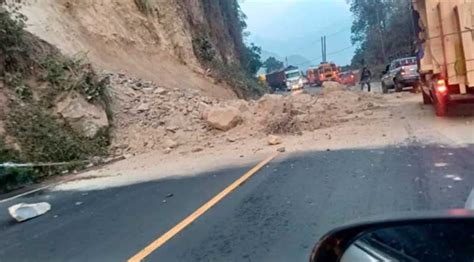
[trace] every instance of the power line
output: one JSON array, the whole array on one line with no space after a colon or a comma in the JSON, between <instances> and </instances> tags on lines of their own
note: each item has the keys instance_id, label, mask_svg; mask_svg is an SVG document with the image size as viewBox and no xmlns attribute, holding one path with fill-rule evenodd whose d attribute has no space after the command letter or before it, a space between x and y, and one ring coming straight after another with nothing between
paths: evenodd
<instances>
[{"instance_id":1,"label":"power line","mask_svg":"<svg viewBox=\"0 0 474 262\"><path fill-rule=\"evenodd\" d=\"M332 22L331 24L327 24L323 26L322 25L319 29L312 32L309 34L315 33L315 34L319 33L323 33L323 32L327 31L327 28L331 28L333 25L337 25L344 24L347 22L351 22L352 24L353 18L351 17L348 18L339 20L339 21Z\"/></svg>"},{"instance_id":2,"label":"power line","mask_svg":"<svg viewBox=\"0 0 474 262\"><path fill-rule=\"evenodd\" d=\"M351 48L353 48L353 46L350 46L343 48L339 50L331 52L332 53L327 53L327 55L333 55L341 53ZM312 62L318 60L319 60L323 57L321 56L318 57L310 60L308 60L308 62ZM294 65L297 66L307 64L307 62L303 63L297 64Z\"/></svg>"},{"instance_id":3,"label":"power line","mask_svg":"<svg viewBox=\"0 0 474 262\"><path fill-rule=\"evenodd\" d=\"M349 26L345 27L342 29L331 34L327 35L327 37L331 37L338 34L348 31L350 31L352 28L352 26Z\"/></svg>"},{"instance_id":4,"label":"power line","mask_svg":"<svg viewBox=\"0 0 474 262\"><path fill-rule=\"evenodd\" d=\"M332 37L341 33L345 32L350 31L352 27L351 26L347 26L333 33L326 35L326 37ZM317 39L319 40L315 40L313 41L307 43L309 44L313 44L320 43L321 41L321 39Z\"/></svg>"}]
</instances>

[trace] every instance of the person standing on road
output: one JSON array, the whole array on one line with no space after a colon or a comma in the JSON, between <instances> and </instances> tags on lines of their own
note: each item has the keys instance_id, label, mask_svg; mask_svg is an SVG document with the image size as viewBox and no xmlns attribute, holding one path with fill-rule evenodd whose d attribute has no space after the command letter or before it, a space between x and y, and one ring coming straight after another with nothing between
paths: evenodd
<instances>
[{"instance_id":1,"label":"person standing on road","mask_svg":"<svg viewBox=\"0 0 474 262\"><path fill-rule=\"evenodd\" d=\"M372 75L371 71L366 67L368 66L364 66L364 67L362 70L360 78L361 91L362 91L364 90L364 86L367 85L368 87L368 92L371 92L371 85L370 83Z\"/></svg>"}]
</instances>

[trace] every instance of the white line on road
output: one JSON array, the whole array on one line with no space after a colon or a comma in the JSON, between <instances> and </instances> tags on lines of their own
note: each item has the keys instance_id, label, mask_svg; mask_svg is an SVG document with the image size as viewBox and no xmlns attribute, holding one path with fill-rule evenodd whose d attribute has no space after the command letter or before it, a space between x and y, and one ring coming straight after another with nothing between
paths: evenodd
<instances>
[{"instance_id":1,"label":"white line on road","mask_svg":"<svg viewBox=\"0 0 474 262\"><path fill-rule=\"evenodd\" d=\"M474 210L474 188L473 188L470 193L466 201L465 208L466 209Z\"/></svg>"}]
</instances>

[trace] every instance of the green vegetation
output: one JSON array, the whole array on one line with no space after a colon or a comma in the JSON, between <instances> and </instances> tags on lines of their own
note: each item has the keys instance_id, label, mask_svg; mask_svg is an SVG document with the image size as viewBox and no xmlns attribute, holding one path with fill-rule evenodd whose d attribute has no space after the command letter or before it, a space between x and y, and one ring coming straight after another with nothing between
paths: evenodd
<instances>
[{"instance_id":1,"label":"green vegetation","mask_svg":"<svg viewBox=\"0 0 474 262\"><path fill-rule=\"evenodd\" d=\"M151 13L152 9L152 5L151 1L153 0L134 0L135 3L139 10L143 13L147 15Z\"/></svg>"},{"instance_id":2,"label":"green vegetation","mask_svg":"<svg viewBox=\"0 0 474 262\"><path fill-rule=\"evenodd\" d=\"M8 192L15 189L19 187L19 185L23 185L28 184L34 182L35 172L32 168L27 168L21 167L23 168L7 167L0 167L0 193Z\"/></svg>"},{"instance_id":3,"label":"green vegetation","mask_svg":"<svg viewBox=\"0 0 474 262\"><path fill-rule=\"evenodd\" d=\"M25 23L25 18L17 13L14 5L8 8L12 12L6 12L0 0L0 81L4 82L6 87L2 92L7 93L13 98L8 105L8 112L2 119L5 125L6 135L12 138L18 150L10 148L3 137L0 137L0 163L11 162L21 163L42 162L56 162L82 160L95 156L105 155L109 142L109 135L108 130L103 130L93 139L88 138L76 132L54 113L54 101L58 95L73 90L79 92L90 102L104 106L109 116L107 93L108 78L100 79L89 64L80 59L71 59L61 56L55 48L40 40L23 30ZM26 183L35 182L43 176L58 174L65 169L58 167L26 168L0 167L0 192L12 190ZM79 166L69 166L66 168L76 168Z\"/></svg>"},{"instance_id":4,"label":"green vegetation","mask_svg":"<svg viewBox=\"0 0 474 262\"><path fill-rule=\"evenodd\" d=\"M15 189L18 185L30 183L33 181L34 175L34 170L30 168L0 167L0 193L6 192L10 190ZM19 152L7 147L3 137L0 137L0 163L16 161L20 159Z\"/></svg>"},{"instance_id":5,"label":"green vegetation","mask_svg":"<svg viewBox=\"0 0 474 262\"><path fill-rule=\"evenodd\" d=\"M262 65L261 58L261 48L252 44L245 46L243 39L245 34L244 31L247 26L245 21L247 16L242 12L238 0L200 0L203 6L205 15L207 20L205 25L198 25L195 29L195 35L193 42L194 53L201 63L207 69L211 69L212 76L219 82L224 82L232 88L239 97L244 98L259 96L266 92L267 88L259 84L255 75Z\"/></svg>"},{"instance_id":6,"label":"green vegetation","mask_svg":"<svg viewBox=\"0 0 474 262\"><path fill-rule=\"evenodd\" d=\"M262 95L266 92L266 87L257 82L255 78L242 70L240 65L234 64L227 65L215 60L213 68L216 70L213 73L215 79L219 82L224 82L230 86L234 91L238 97L243 98L258 97Z\"/></svg>"},{"instance_id":7,"label":"green vegetation","mask_svg":"<svg viewBox=\"0 0 474 262\"><path fill-rule=\"evenodd\" d=\"M0 0L0 74L4 74L4 71L11 72L20 72L22 73L28 70L29 63L27 61L29 47L21 40L25 38L23 29L25 25L26 20L24 16L16 12L12 12L15 19L10 18L10 13L2 10L4 1ZM12 8L10 5L8 8Z\"/></svg>"},{"instance_id":8,"label":"green vegetation","mask_svg":"<svg viewBox=\"0 0 474 262\"><path fill-rule=\"evenodd\" d=\"M194 51L203 66L212 69L211 74L216 80L218 82L223 82L229 85L239 97L244 98L263 95L267 88L259 84L256 80L254 76L259 67L255 69L257 65L262 63L259 61L254 61L260 58L260 53L253 54L251 58L255 60L249 60L247 67L248 71L243 69L242 65L235 63L226 63L216 58L216 51L208 39L204 37L200 37L193 40ZM248 51L251 52L255 52L260 50L256 46L255 49Z\"/></svg>"},{"instance_id":9,"label":"green vegetation","mask_svg":"<svg viewBox=\"0 0 474 262\"><path fill-rule=\"evenodd\" d=\"M101 80L100 81L89 63L85 63L83 59L71 59L58 56L50 56L43 57L39 63L45 70L40 79L51 83L53 87L59 91L68 91L75 90L82 94L90 101L103 101L105 96L105 91L108 83L106 78Z\"/></svg>"},{"instance_id":10,"label":"green vegetation","mask_svg":"<svg viewBox=\"0 0 474 262\"><path fill-rule=\"evenodd\" d=\"M414 24L412 18L411 1L375 0L351 0L351 10L355 18L352 28L352 42L358 45L355 55L352 60L352 66L359 68L364 64L368 65L377 73L381 71L384 66L394 59L412 55L415 48L415 41Z\"/></svg>"},{"instance_id":11,"label":"green vegetation","mask_svg":"<svg viewBox=\"0 0 474 262\"><path fill-rule=\"evenodd\" d=\"M245 46L245 47L242 54L241 55L241 65L242 67L249 75L254 76L262 66L263 64L261 60L261 48L251 43L250 46Z\"/></svg>"},{"instance_id":12,"label":"green vegetation","mask_svg":"<svg viewBox=\"0 0 474 262\"><path fill-rule=\"evenodd\" d=\"M89 139L77 134L71 129L63 124L57 119L39 106L31 103L27 107L20 104L15 105L11 105L6 128L8 133L15 134L15 138L21 149L21 159L31 162L52 162L65 161L84 160L91 156L100 155L105 154L105 149L109 142L108 137L106 133L98 135L96 139Z\"/></svg>"},{"instance_id":13,"label":"green vegetation","mask_svg":"<svg viewBox=\"0 0 474 262\"><path fill-rule=\"evenodd\" d=\"M212 45L208 38L203 37L199 37L192 40L194 52L201 62L206 63L212 62L216 56L216 51Z\"/></svg>"},{"instance_id":14,"label":"green vegetation","mask_svg":"<svg viewBox=\"0 0 474 262\"><path fill-rule=\"evenodd\" d=\"M263 67L267 70L266 71L267 74L284 68L284 64L283 62L278 60L274 57L270 57L263 63Z\"/></svg>"}]
</instances>

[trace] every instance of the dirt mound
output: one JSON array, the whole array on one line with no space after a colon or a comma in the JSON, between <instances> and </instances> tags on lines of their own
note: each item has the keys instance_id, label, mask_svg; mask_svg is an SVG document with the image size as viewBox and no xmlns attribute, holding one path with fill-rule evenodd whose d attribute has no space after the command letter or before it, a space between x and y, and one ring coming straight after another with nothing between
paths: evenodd
<instances>
[{"instance_id":1,"label":"dirt mound","mask_svg":"<svg viewBox=\"0 0 474 262\"><path fill-rule=\"evenodd\" d=\"M329 81L327 81L323 83L322 86L323 93L327 94L336 91L341 91L348 90L346 86L342 85L337 82Z\"/></svg>"},{"instance_id":2,"label":"dirt mound","mask_svg":"<svg viewBox=\"0 0 474 262\"><path fill-rule=\"evenodd\" d=\"M144 153L154 150L160 150L167 153L171 150L189 151L197 147L211 147L215 144L238 138L253 137L264 137L268 134L300 134L304 131L311 131L356 119L367 117L363 112L378 109L383 103L383 98L378 96L345 90L336 90L327 94L312 95L304 93L292 96L274 95L265 95L258 100L221 100L204 96L193 90L167 89L151 82L130 78L122 74L113 74L111 79L113 102L114 122L112 152L116 154ZM210 124L207 118L209 113L214 109L224 111L228 109L232 111L232 118L239 118L239 124L227 131L221 131ZM174 148L169 147L171 140Z\"/></svg>"}]
</instances>

